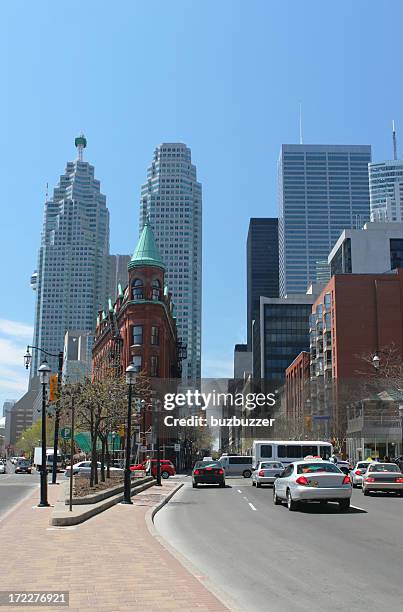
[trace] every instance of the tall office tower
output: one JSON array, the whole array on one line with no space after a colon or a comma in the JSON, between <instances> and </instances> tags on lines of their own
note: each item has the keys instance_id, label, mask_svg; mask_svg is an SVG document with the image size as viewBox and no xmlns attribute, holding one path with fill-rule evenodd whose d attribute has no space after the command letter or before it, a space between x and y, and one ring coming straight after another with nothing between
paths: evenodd
<instances>
[{"instance_id":1,"label":"tall office tower","mask_svg":"<svg viewBox=\"0 0 403 612\"><path fill-rule=\"evenodd\" d=\"M280 295L305 292L308 285L317 279L317 262L326 260L330 251L343 229L361 227L370 217L368 174L368 165L371 160L371 147L366 145L300 145L282 145L278 166L279 182L279 245Z\"/></svg>"},{"instance_id":2,"label":"tall office tower","mask_svg":"<svg viewBox=\"0 0 403 612\"><path fill-rule=\"evenodd\" d=\"M403 159L369 164L369 180L370 202L371 220L383 222L403 222Z\"/></svg>"},{"instance_id":3,"label":"tall office tower","mask_svg":"<svg viewBox=\"0 0 403 612\"><path fill-rule=\"evenodd\" d=\"M166 265L166 282L173 296L177 321L178 337L187 347L187 357L182 363L182 380L190 382L198 380L201 375L201 330L202 256L202 185L197 181L196 168L191 162L191 150L183 143L164 143L156 147L152 162L147 171L147 180L142 186L140 212L140 232L148 218L153 229L162 258Z\"/></svg>"},{"instance_id":4,"label":"tall office tower","mask_svg":"<svg viewBox=\"0 0 403 612\"><path fill-rule=\"evenodd\" d=\"M131 259L131 255L118 255L109 255L108 260L108 277L107 296L112 299L112 304L116 300L118 293L118 285L120 284L123 289L128 285L128 270L127 266Z\"/></svg>"},{"instance_id":5,"label":"tall office tower","mask_svg":"<svg viewBox=\"0 0 403 612\"><path fill-rule=\"evenodd\" d=\"M86 146L86 139L82 135L74 141L78 151L78 157L75 161L67 163L66 169L52 195L45 203L43 225L38 259L36 289L36 306L33 344L53 354L63 350L65 333L70 330L78 330L92 334L95 330L97 310L106 306L107 267L109 251L109 212L106 206L106 198L100 191L100 182L94 178L94 167L83 159L83 151ZM35 376L43 355L34 350L31 371L31 376ZM53 371L57 371L57 358L48 357L48 361Z\"/></svg>"},{"instance_id":6,"label":"tall office tower","mask_svg":"<svg viewBox=\"0 0 403 612\"><path fill-rule=\"evenodd\" d=\"M252 323L259 314L261 296L268 297L279 297L278 222L278 218L251 218L250 221L247 240L247 340L248 350L252 351Z\"/></svg>"}]
</instances>

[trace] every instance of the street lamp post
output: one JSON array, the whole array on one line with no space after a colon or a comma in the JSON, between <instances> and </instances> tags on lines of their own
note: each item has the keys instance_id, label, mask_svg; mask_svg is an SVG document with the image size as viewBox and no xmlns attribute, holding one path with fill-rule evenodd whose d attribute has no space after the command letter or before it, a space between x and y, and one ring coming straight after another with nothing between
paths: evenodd
<instances>
[{"instance_id":1,"label":"street lamp post","mask_svg":"<svg viewBox=\"0 0 403 612\"><path fill-rule=\"evenodd\" d=\"M400 455L403 455L403 405L401 404L399 404L399 412L401 428L401 442Z\"/></svg>"},{"instance_id":2,"label":"street lamp post","mask_svg":"<svg viewBox=\"0 0 403 612\"><path fill-rule=\"evenodd\" d=\"M46 388L49 383L51 369L45 360L38 369L38 373L40 378L40 382L42 386L42 457L41 464L40 487L40 500L39 507L48 507L49 505L47 498L47 477L46 454Z\"/></svg>"},{"instance_id":3,"label":"street lamp post","mask_svg":"<svg viewBox=\"0 0 403 612\"><path fill-rule=\"evenodd\" d=\"M30 353L30 349L38 351L52 357L58 357L58 397L57 402L60 403L60 393L62 377L63 363L63 353L61 350L58 354L53 354L39 347L28 345L26 353L24 356L24 364L26 369L28 369L32 360L32 356ZM52 481L52 484L56 484L57 478L57 466L58 444L60 414L59 405L56 405L55 412L54 440L53 449Z\"/></svg>"},{"instance_id":4,"label":"street lamp post","mask_svg":"<svg viewBox=\"0 0 403 612\"><path fill-rule=\"evenodd\" d=\"M132 504L131 497L131 483L130 466L131 444L131 429L132 407L132 389L136 379L137 372L134 365L130 364L126 369L126 382L128 386L128 402L127 425L125 451L125 460L124 483L124 498L122 503L127 504Z\"/></svg>"},{"instance_id":5,"label":"street lamp post","mask_svg":"<svg viewBox=\"0 0 403 612\"><path fill-rule=\"evenodd\" d=\"M161 460L160 445L161 447L160 440L160 428L159 415L161 403L160 400L155 400L155 411L156 433L156 443L157 447L156 458L156 486L162 486L161 479Z\"/></svg>"}]
</instances>

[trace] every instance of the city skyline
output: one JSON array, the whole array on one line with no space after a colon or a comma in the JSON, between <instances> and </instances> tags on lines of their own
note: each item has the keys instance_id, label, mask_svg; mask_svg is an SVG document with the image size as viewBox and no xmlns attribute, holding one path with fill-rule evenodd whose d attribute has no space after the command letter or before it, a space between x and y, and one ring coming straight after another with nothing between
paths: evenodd
<instances>
[{"instance_id":1,"label":"city skyline","mask_svg":"<svg viewBox=\"0 0 403 612\"><path fill-rule=\"evenodd\" d=\"M0 153L4 171L2 206L3 222L0 264L5 294L20 299L4 301L0 314L0 396L18 398L26 387L26 375L21 358L32 338L34 295L29 287L29 278L37 249L46 184L54 185L68 154L67 144L82 130L89 139L91 154L111 211L111 253L129 253L138 223L138 194L153 147L163 141L184 141L191 149L204 190L203 319L203 374L207 377L232 373L234 344L245 342L246 280L245 242L250 217L276 217L276 163L280 144L299 142L299 101L302 105L304 143L372 144L374 162L391 159L391 120L395 118L398 142L403 122L398 81L393 96L385 97L380 88L373 89L373 71L381 71L386 81L393 81L400 62L398 21L403 9L394 2L395 21L391 22L387 14L368 10L365 2L345 3L337 7L285 2L270 8L264 1L242 6L239 2L189 6L185 14L178 3L158 3L158 9L122 2L122 11L100 8L95 26L90 6L80 6L80 23L84 34L67 55L59 39L75 30L76 12L62 13L61 7L44 3L26 7L23 22L15 5L4 7L4 31L0 43L9 93L0 102L5 122L3 134L7 145ZM55 105L49 93L65 74L75 74L75 87L64 91ZM156 42L144 62L151 19ZM374 35L387 42L372 56ZM111 61L110 45L98 46L100 36L113 45L115 61ZM158 80L148 66L158 65ZM371 65L361 60L371 54ZM190 25L196 21L200 27L195 31Z\"/></svg>"}]
</instances>

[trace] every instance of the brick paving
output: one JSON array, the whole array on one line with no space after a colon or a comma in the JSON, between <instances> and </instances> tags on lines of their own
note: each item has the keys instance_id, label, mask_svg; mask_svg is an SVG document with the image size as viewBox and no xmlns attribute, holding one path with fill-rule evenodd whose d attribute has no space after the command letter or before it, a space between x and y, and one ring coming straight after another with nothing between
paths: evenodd
<instances>
[{"instance_id":1,"label":"brick paving","mask_svg":"<svg viewBox=\"0 0 403 612\"><path fill-rule=\"evenodd\" d=\"M52 509L40 509L33 507L37 502L38 490L0 523L0 546L2 553L1 590L70 591L69 607L46 607L28 606L29 611L49 610L93 612L137 611L141 612L181 610L185 612L220 612L228 609L173 557L149 532L145 520L146 513L152 507L178 483L174 481L164 481L162 488L153 487L133 497L133 506L117 505L84 523L74 527L62 528L48 527ZM49 500L53 505L57 499L58 487L49 487ZM26 609L20 606L0 607L0 610L14 611Z\"/></svg>"}]
</instances>

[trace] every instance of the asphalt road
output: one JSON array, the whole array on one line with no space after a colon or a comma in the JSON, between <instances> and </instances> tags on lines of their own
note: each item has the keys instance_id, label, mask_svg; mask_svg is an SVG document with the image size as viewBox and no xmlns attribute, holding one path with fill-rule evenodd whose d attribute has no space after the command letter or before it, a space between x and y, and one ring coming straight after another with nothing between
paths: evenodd
<instances>
[{"instance_id":1,"label":"asphalt road","mask_svg":"<svg viewBox=\"0 0 403 612\"><path fill-rule=\"evenodd\" d=\"M31 493L35 487L39 487L39 475L34 469L31 474L14 474L14 466L8 461L6 474L0 474L0 520L21 500Z\"/></svg>"},{"instance_id":2,"label":"asphalt road","mask_svg":"<svg viewBox=\"0 0 403 612\"><path fill-rule=\"evenodd\" d=\"M360 489L353 492L352 507L348 513L340 513L336 504L329 504L323 509L317 504L305 506L302 511L289 512L286 506L273 506L271 487L258 489L252 487L249 479L227 479L227 488L220 489L213 487L193 489L189 477L184 486L155 517L156 528L165 539L196 566L198 570L229 595L247 612L279 612L323 610L369 612L383 610L394 612L402 609L403 593L402 565L403 553L403 497L388 496L364 497Z\"/></svg>"}]
</instances>

